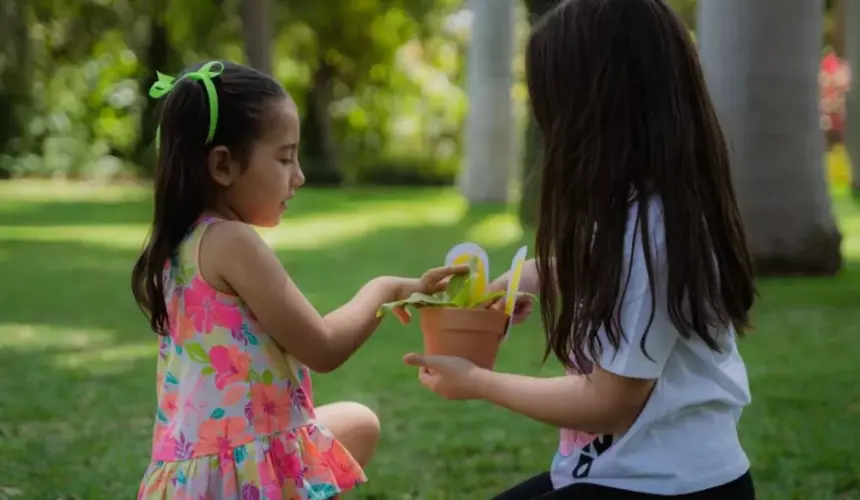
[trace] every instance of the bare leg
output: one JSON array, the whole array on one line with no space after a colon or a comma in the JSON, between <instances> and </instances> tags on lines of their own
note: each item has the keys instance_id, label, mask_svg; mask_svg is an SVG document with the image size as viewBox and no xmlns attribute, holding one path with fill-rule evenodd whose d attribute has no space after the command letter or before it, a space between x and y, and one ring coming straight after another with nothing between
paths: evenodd
<instances>
[{"instance_id":1,"label":"bare leg","mask_svg":"<svg viewBox=\"0 0 860 500\"><path fill-rule=\"evenodd\" d=\"M319 422L333 433L362 467L366 466L372 458L376 450L380 434L380 424L377 416L372 410L361 404L353 402L335 402L337 403L326 404L315 408L316 417Z\"/></svg>"}]
</instances>

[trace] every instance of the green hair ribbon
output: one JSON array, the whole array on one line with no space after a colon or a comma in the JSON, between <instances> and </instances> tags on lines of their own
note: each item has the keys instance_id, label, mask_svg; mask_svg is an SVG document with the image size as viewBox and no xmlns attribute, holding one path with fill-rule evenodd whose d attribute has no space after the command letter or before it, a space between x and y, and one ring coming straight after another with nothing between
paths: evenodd
<instances>
[{"instance_id":1,"label":"green hair ribbon","mask_svg":"<svg viewBox=\"0 0 860 500\"><path fill-rule=\"evenodd\" d=\"M214 138L217 126L218 116L218 97L216 89L212 80L222 74L224 67L223 63L216 61L211 61L201 66L197 71L189 72L177 78L157 72L157 80L151 87L149 91L149 96L155 99L159 99L170 93L178 82L184 79L199 81L204 85L208 100L210 114L208 135L205 144L209 144ZM156 144L160 145L160 125L156 132Z\"/></svg>"}]
</instances>

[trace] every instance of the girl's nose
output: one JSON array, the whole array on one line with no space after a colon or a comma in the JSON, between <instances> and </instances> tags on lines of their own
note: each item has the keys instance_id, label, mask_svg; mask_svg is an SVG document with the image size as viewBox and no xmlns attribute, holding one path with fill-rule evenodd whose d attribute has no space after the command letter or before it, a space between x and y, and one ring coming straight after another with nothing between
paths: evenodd
<instances>
[{"instance_id":1,"label":"girl's nose","mask_svg":"<svg viewBox=\"0 0 860 500\"><path fill-rule=\"evenodd\" d=\"M292 183L294 188L297 188L303 186L305 182L305 176L300 165L297 170L297 175L292 177Z\"/></svg>"}]
</instances>

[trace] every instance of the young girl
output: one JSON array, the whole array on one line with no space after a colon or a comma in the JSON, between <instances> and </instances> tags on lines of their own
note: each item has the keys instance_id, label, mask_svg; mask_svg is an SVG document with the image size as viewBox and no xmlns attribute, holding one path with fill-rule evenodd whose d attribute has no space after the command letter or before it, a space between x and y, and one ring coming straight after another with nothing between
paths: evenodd
<instances>
[{"instance_id":1,"label":"young girl","mask_svg":"<svg viewBox=\"0 0 860 500\"><path fill-rule=\"evenodd\" d=\"M560 445L549 470L499 495L497 499L630 499L665 498L745 500L755 498L747 457L738 440L737 422L750 397L746 371L734 341L747 326L755 294L752 267L731 182L727 147L710 101L694 45L683 25L662 0L564 0L535 26L527 48L527 79L534 116L543 136L543 164L537 258L524 273L524 288L539 291L548 353L553 353L570 371L566 377L538 378L480 370L463 359L408 355L405 362L421 367L420 380L432 390L450 399L479 398L561 429Z\"/></svg>"},{"instance_id":2,"label":"young girl","mask_svg":"<svg viewBox=\"0 0 860 500\"><path fill-rule=\"evenodd\" d=\"M149 94L166 98L162 112L152 234L131 274L134 297L149 318L152 329L161 335L157 372L157 409L151 462L139 487L138 499L248 499L319 500L332 498L366 480L361 468L374 453L379 431L377 417L366 407L353 403L341 403L314 408L308 369L328 373L343 364L377 328L376 311L381 304L413 293L437 291L443 279L464 269L442 268L429 271L420 279L381 277L368 282L349 303L321 318L250 225L274 227L304 179L298 160L299 122L295 104L276 81L254 70L230 63L213 62L188 70L177 80L162 75Z\"/></svg>"}]
</instances>

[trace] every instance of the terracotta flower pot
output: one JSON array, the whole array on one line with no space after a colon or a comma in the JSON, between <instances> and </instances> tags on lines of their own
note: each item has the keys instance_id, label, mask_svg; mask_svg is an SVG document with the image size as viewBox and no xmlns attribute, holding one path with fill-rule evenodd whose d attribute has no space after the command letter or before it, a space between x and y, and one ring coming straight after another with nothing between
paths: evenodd
<instances>
[{"instance_id":1,"label":"terracotta flower pot","mask_svg":"<svg viewBox=\"0 0 860 500\"><path fill-rule=\"evenodd\" d=\"M425 354L446 355L461 357L469 360L483 368L492 369L502 339L504 335L508 320L507 316L501 311L486 309L465 309L441 307L423 307L419 309L420 327L423 333Z\"/></svg>"}]
</instances>

